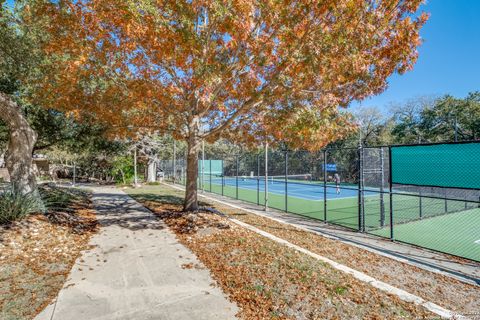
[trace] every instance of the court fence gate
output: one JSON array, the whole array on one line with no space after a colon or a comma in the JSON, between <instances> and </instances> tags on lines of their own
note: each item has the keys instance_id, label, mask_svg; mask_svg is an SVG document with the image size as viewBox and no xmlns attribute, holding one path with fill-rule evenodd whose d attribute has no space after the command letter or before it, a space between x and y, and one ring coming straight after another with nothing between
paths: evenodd
<instances>
[{"instance_id":1,"label":"court fence gate","mask_svg":"<svg viewBox=\"0 0 480 320\"><path fill-rule=\"evenodd\" d=\"M401 242L410 244L480 262L480 141L469 141L457 143L445 143L347 148L327 148L318 152L275 150L265 148L260 151L245 151L234 154L210 154L200 155L198 189L205 191L275 209ZM176 156L174 160L163 160L160 165L167 181L185 184L186 160Z\"/></svg>"}]
</instances>

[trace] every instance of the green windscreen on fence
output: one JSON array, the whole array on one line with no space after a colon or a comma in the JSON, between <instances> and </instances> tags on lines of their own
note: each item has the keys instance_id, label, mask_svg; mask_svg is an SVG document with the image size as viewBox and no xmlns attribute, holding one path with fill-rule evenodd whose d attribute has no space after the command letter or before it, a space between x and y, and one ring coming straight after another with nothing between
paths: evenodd
<instances>
[{"instance_id":1,"label":"green windscreen on fence","mask_svg":"<svg viewBox=\"0 0 480 320\"><path fill-rule=\"evenodd\" d=\"M459 144L439 144L431 145L399 146L391 147L391 172L392 184L400 184L426 186L433 186L472 189L480 189L480 143L461 143Z\"/></svg>"},{"instance_id":2,"label":"green windscreen on fence","mask_svg":"<svg viewBox=\"0 0 480 320\"><path fill-rule=\"evenodd\" d=\"M223 160L205 160L204 169L203 173L206 175L212 174L213 175L222 175L223 164ZM198 165L198 172L200 176L202 172L202 160L199 160Z\"/></svg>"}]
</instances>

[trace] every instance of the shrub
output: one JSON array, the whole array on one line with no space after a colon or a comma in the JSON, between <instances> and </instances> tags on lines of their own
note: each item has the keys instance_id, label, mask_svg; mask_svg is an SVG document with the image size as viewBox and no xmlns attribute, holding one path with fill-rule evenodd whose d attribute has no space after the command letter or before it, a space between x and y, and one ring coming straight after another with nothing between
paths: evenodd
<instances>
[{"instance_id":1,"label":"shrub","mask_svg":"<svg viewBox=\"0 0 480 320\"><path fill-rule=\"evenodd\" d=\"M29 214L38 211L40 206L40 201L38 197L32 194L28 194L24 195L12 189L8 189L0 194L0 224L4 224L12 222L19 219L23 218Z\"/></svg>"}]
</instances>

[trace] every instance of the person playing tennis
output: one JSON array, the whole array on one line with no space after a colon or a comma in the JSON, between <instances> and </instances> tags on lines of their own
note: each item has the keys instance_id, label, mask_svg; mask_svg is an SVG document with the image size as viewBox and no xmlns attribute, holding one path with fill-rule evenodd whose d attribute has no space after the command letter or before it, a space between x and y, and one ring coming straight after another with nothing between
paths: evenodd
<instances>
[{"instance_id":1,"label":"person playing tennis","mask_svg":"<svg viewBox=\"0 0 480 320\"><path fill-rule=\"evenodd\" d=\"M336 187L336 193L339 194L340 194L340 181L341 181L340 177L338 173L335 173L334 175L334 179Z\"/></svg>"}]
</instances>

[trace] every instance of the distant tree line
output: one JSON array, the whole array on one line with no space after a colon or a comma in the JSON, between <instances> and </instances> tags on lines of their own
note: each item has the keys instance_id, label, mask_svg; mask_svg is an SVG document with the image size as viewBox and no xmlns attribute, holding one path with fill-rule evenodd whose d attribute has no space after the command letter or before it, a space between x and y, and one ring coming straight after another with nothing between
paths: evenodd
<instances>
[{"instance_id":1,"label":"distant tree line","mask_svg":"<svg viewBox=\"0 0 480 320\"><path fill-rule=\"evenodd\" d=\"M377 107L361 108L354 113L358 126L357 132L346 139L330 144L331 147L356 147L360 142L365 146L371 146L395 144L409 144L435 142L446 142L476 140L480 139L480 91L470 92L465 98L457 98L450 95L439 97L418 97L407 101L401 104L392 104L389 109L382 113Z\"/></svg>"}]
</instances>

